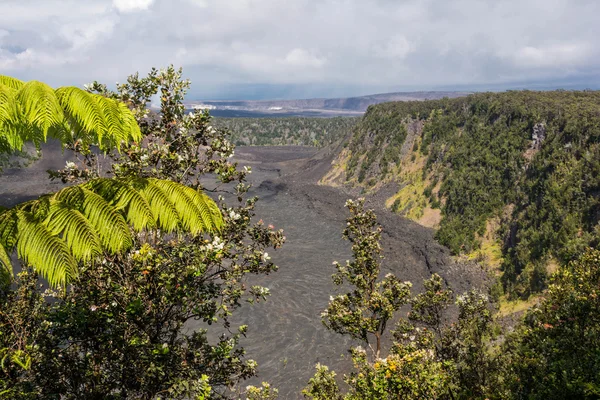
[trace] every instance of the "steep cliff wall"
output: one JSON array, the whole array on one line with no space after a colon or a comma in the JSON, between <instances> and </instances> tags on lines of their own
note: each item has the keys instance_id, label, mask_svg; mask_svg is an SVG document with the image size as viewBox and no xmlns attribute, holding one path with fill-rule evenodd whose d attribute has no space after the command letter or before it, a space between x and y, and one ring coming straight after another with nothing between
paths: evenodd
<instances>
[{"instance_id":1,"label":"steep cliff wall","mask_svg":"<svg viewBox=\"0 0 600 400\"><path fill-rule=\"evenodd\" d=\"M501 268L505 285L510 291L524 295L543 288L545 277L556 261L568 261L588 246L598 246L600 235L600 92L526 92L482 93L463 98L418 102L397 102L370 106L346 145L321 183L353 185L372 192L399 187L385 202L388 207L424 225L437 228L437 239L455 253L488 258L490 264Z\"/></svg>"}]
</instances>

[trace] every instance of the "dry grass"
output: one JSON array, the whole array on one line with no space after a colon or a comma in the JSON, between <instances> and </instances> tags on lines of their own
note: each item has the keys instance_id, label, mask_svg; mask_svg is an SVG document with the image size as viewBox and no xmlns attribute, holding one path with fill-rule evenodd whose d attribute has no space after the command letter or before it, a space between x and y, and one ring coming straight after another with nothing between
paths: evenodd
<instances>
[{"instance_id":1,"label":"dry grass","mask_svg":"<svg viewBox=\"0 0 600 400\"><path fill-rule=\"evenodd\" d=\"M500 300L498 315L504 317L523 312L529 309L538 304L541 298L540 296L532 296L526 300L508 300L504 295Z\"/></svg>"},{"instance_id":2,"label":"dry grass","mask_svg":"<svg viewBox=\"0 0 600 400\"><path fill-rule=\"evenodd\" d=\"M416 222L423 226L436 229L439 228L440 223L442 218L441 211L440 209L433 209L429 207L425 207L423 211L422 217L418 220Z\"/></svg>"},{"instance_id":3,"label":"dry grass","mask_svg":"<svg viewBox=\"0 0 600 400\"><path fill-rule=\"evenodd\" d=\"M332 166L330 170L319 180L318 184L323 185L337 187L342 185L345 180L346 174L346 170L347 164L351 157L351 155L348 149L343 149L340 153L332 162Z\"/></svg>"}]
</instances>

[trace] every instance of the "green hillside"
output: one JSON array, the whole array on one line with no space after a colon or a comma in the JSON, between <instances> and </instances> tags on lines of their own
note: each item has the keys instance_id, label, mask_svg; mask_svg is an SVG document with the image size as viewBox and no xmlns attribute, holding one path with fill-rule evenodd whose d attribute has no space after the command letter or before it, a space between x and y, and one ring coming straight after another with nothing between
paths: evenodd
<instances>
[{"instance_id":1,"label":"green hillside","mask_svg":"<svg viewBox=\"0 0 600 400\"><path fill-rule=\"evenodd\" d=\"M437 230L437 239L455 253L480 257L501 271L503 283L510 293L525 296L542 289L547 275L558 264L572 260L587 247L597 245L600 235L600 91L555 91L549 92L514 91L501 93L481 93L462 98L417 102L397 102L371 106L356 127L350 141L325 181L332 177L372 191L392 182L400 182L400 191L386 203L392 209Z\"/></svg>"}]
</instances>

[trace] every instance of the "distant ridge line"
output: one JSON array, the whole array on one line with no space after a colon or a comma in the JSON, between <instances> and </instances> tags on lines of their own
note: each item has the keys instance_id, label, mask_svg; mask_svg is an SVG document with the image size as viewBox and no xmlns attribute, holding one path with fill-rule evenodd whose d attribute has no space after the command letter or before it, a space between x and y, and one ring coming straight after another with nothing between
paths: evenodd
<instances>
[{"instance_id":1,"label":"distant ridge line","mask_svg":"<svg viewBox=\"0 0 600 400\"><path fill-rule=\"evenodd\" d=\"M202 100L190 102L185 105L191 108L207 108L211 110L229 110L267 113L272 112L275 116L279 113L300 112L322 113L341 112L365 112L370 105L393 101L415 101L440 99L446 97L453 98L466 96L474 92L450 91L414 91L412 92L399 92L383 93L360 96L333 98L321 98L286 100Z\"/></svg>"}]
</instances>

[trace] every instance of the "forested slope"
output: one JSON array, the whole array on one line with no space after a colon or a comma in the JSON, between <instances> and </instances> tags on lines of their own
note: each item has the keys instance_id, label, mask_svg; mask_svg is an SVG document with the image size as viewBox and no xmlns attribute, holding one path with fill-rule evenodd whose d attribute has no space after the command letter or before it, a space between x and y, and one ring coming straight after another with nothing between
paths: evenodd
<instances>
[{"instance_id":1,"label":"forested slope","mask_svg":"<svg viewBox=\"0 0 600 400\"><path fill-rule=\"evenodd\" d=\"M438 228L437 239L456 253L482 257L501 270L503 282L510 293L525 296L544 287L546 276L559 264L573 259L587 247L597 245L600 237L600 92L551 91L547 92L514 91L501 93L481 93L462 98L415 102L396 102L371 106L355 128L349 142L334 164L332 171L322 179L324 183L349 183L373 191L398 181L400 190L386 202L392 209L426 225Z\"/></svg>"}]
</instances>

